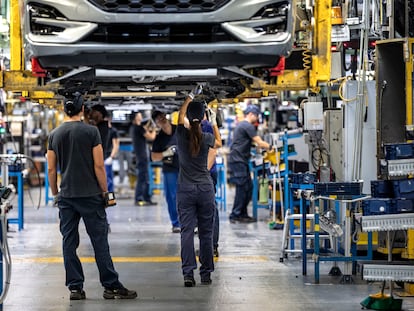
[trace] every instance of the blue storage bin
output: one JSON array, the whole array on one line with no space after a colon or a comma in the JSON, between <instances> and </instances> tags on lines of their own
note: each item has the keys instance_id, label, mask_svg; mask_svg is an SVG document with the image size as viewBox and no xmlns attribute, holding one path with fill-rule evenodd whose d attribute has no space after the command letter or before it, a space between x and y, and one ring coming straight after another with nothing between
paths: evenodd
<instances>
[{"instance_id":1,"label":"blue storage bin","mask_svg":"<svg viewBox=\"0 0 414 311\"><path fill-rule=\"evenodd\" d=\"M371 195L372 197L381 198L393 198L394 196L393 183L389 180L372 180L371 183Z\"/></svg>"},{"instance_id":2,"label":"blue storage bin","mask_svg":"<svg viewBox=\"0 0 414 311\"><path fill-rule=\"evenodd\" d=\"M393 180L392 182L393 184L394 198L399 198L414 199L414 179L403 179L399 180Z\"/></svg>"},{"instance_id":3,"label":"blue storage bin","mask_svg":"<svg viewBox=\"0 0 414 311\"><path fill-rule=\"evenodd\" d=\"M386 198L372 198L362 201L363 215L367 216L372 215L377 215L390 214L394 213L393 208L393 204L392 199Z\"/></svg>"},{"instance_id":4,"label":"blue storage bin","mask_svg":"<svg viewBox=\"0 0 414 311\"><path fill-rule=\"evenodd\" d=\"M393 202L394 208L393 206L394 213L408 213L413 212L414 208L413 203L413 201L409 199L394 199Z\"/></svg>"},{"instance_id":5,"label":"blue storage bin","mask_svg":"<svg viewBox=\"0 0 414 311\"><path fill-rule=\"evenodd\" d=\"M315 188L314 193L317 195L349 195L347 196L356 195L361 195L362 191L363 182L317 182L314 184Z\"/></svg>"},{"instance_id":6,"label":"blue storage bin","mask_svg":"<svg viewBox=\"0 0 414 311\"><path fill-rule=\"evenodd\" d=\"M412 143L399 143L395 144L385 144L383 148L386 160L391 160L404 159L413 158L414 156L414 144Z\"/></svg>"}]
</instances>

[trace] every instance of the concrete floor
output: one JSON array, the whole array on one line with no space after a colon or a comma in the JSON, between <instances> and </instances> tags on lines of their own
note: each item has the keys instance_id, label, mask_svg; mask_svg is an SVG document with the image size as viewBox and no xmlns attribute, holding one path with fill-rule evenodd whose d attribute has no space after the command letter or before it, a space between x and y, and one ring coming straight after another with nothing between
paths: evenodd
<instances>
[{"instance_id":1,"label":"concrete floor","mask_svg":"<svg viewBox=\"0 0 414 311\"><path fill-rule=\"evenodd\" d=\"M98 311L131 310L224 310L250 311L263 310L315 311L320 310L350 311L361 309L360 302L368 295L379 291L379 283L368 284L358 275L354 276L354 284L340 284L340 278L327 275L332 263L321 263L320 285L314 284L313 263L308 257L308 275L303 277L301 259L291 256L281 264L280 257L282 231L268 229L269 211L263 209L259 210L259 222L252 224L230 224L227 217L232 205L233 189L228 189L227 211L220 211L220 256L216 262L212 285L184 288L180 265L180 235L171 233L171 228L161 194L153 196L158 206L142 207L133 206L133 200L127 195L118 196L118 205L108 210L111 228L110 239L111 253L121 280L126 287L137 290L139 298L135 300L104 300L96 266L93 260L93 251L82 223L79 254L82 258L86 278L85 287L87 299L82 301L69 301L69 292L64 284L64 271L61 254L61 238L58 227L58 209L44 205L44 189L40 209L35 209L40 188L32 188L25 192L25 204L24 229L18 232L17 225L11 224L8 237L13 263L10 289L3 306L5 310L46 311L77 310ZM403 310L414 310L414 298L404 298ZM9 216L16 217L17 203ZM195 273L197 283L200 278Z\"/></svg>"}]
</instances>

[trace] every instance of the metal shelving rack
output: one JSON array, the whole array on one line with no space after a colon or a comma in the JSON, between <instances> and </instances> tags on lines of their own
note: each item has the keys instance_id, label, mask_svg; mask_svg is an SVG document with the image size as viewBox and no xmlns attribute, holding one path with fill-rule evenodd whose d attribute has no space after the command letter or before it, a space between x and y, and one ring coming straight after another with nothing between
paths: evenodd
<instances>
[{"instance_id":1,"label":"metal shelving rack","mask_svg":"<svg viewBox=\"0 0 414 311\"><path fill-rule=\"evenodd\" d=\"M280 176L283 180L283 200L285 203L284 207L285 211L290 208L289 207L287 202L289 202L289 169L288 158L297 154L296 152L289 152L288 140L294 138L300 137L303 134L298 130L293 130L291 131L286 131L282 134L279 135L277 139L281 140L283 143L283 152L281 158L281 163L285 164L285 169L280 172ZM254 161L251 161L250 164L251 171L253 171L253 192L252 197L253 217L257 219L257 210L260 208L269 208L270 204L259 204L258 199L258 183L259 171L262 169L269 169L273 172L269 176L269 180L277 179L276 166L271 166L270 163L255 165Z\"/></svg>"},{"instance_id":2,"label":"metal shelving rack","mask_svg":"<svg viewBox=\"0 0 414 311\"><path fill-rule=\"evenodd\" d=\"M348 199L332 196L316 196L311 198L312 211L314 209L314 234L315 236L313 256L314 260L314 275L315 283L318 284L319 280L320 268L319 270L320 261L344 262L344 272L341 279L341 283L345 283L348 284L353 282L351 274L352 274L352 264L359 260L372 260L372 236L370 232L368 235L368 247L366 256L356 256L350 234L351 230L351 215L354 203L364 200L371 196L360 196L354 196ZM320 256L320 247L319 242L321 225L320 218L320 207L315 205L315 202L320 200L331 201L340 204L346 204L346 215L344 219L344 224L343 228L344 239L343 254L337 253L333 253L329 256Z\"/></svg>"},{"instance_id":3,"label":"metal shelving rack","mask_svg":"<svg viewBox=\"0 0 414 311\"><path fill-rule=\"evenodd\" d=\"M369 281L376 281L389 282L390 296L392 297L393 282L397 281L402 282L414 282L414 266L410 265L392 264L392 243L391 232L398 230L414 229L414 213L407 213L403 214L390 214L384 215L362 216L361 221L362 230L366 232L385 231L387 232L388 262L387 264L363 264L363 279Z\"/></svg>"}]
</instances>

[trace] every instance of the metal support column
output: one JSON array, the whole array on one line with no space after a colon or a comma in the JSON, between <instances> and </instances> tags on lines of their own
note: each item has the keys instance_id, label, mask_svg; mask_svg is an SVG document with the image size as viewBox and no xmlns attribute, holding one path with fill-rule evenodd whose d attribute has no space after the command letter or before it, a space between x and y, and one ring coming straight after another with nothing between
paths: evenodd
<instances>
[{"instance_id":1,"label":"metal support column","mask_svg":"<svg viewBox=\"0 0 414 311\"><path fill-rule=\"evenodd\" d=\"M9 218L7 221L8 224L18 224L18 227L19 231L23 229L24 229L24 204L23 183L23 174L20 170L15 172L9 172L9 176L12 177L17 177L18 205L18 217L16 218Z\"/></svg>"}]
</instances>

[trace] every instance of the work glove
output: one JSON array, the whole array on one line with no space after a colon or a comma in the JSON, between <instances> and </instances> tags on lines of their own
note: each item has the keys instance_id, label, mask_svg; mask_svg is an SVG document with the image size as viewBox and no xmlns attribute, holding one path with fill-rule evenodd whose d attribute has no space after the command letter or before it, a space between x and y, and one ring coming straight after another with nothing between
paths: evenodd
<instances>
[{"instance_id":1,"label":"work glove","mask_svg":"<svg viewBox=\"0 0 414 311\"><path fill-rule=\"evenodd\" d=\"M217 116L215 111L210 108L207 108L206 111L208 121L210 122L212 126L218 125L217 124Z\"/></svg>"},{"instance_id":2,"label":"work glove","mask_svg":"<svg viewBox=\"0 0 414 311\"><path fill-rule=\"evenodd\" d=\"M162 154L164 158L168 157L172 157L176 153L177 149L176 145L173 145L169 147L164 151L163 150Z\"/></svg>"},{"instance_id":3,"label":"work glove","mask_svg":"<svg viewBox=\"0 0 414 311\"><path fill-rule=\"evenodd\" d=\"M104 160L104 164L107 165L112 165L113 160L112 157L109 156L109 157Z\"/></svg>"},{"instance_id":4,"label":"work glove","mask_svg":"<svg viewBox=\"0 0 414 311\"><path fill-rule=\"evenodd\" d=\"M58 199L59 193L57 193L53 198L53 207L58 207Z\"/></svg>"},{"instance_id":5,"label":"work glove","mask_svg":"<svg viewBox=\"0 0 414 311\"><path fill-rule=\"evenodd\" d=\"M197 84L196 87L187 95L192 99L194 99L194 97L201 94L203 90L203 86L201 84Z\"/></svg>"}]
</instances>

